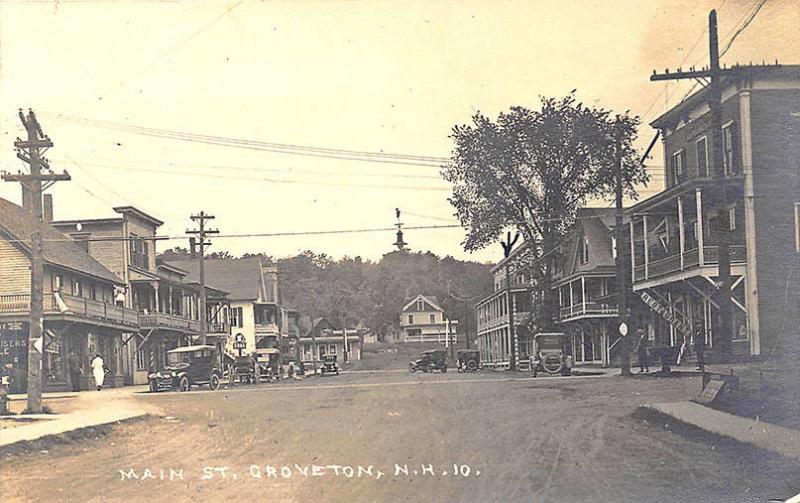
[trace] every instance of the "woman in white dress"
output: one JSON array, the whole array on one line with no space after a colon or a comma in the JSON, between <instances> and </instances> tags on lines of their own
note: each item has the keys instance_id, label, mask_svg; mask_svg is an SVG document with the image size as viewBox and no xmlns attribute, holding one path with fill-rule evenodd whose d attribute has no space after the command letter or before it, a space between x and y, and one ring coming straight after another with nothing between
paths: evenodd
<instances>
[{"instance_id":1,"label":"woman in white dress","mask_svg":"<svg viewBox=\"0 0 800 503\"><path fill-rule=\"evenodd\" d=\"M104 361L100 354L96 354L91 363L92 372L97 386L97 390L100 391L103 385L105 374L105 368Z\"/></svg>"}]
</instances>

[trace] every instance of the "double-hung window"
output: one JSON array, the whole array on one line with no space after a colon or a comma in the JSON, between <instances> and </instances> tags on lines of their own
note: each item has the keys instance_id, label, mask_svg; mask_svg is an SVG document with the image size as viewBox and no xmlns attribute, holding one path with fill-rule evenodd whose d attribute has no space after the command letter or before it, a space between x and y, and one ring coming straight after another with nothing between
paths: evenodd
<instances>
[{"instance_id":1,"label":"double-hung window","mask_svg":"<svg viewBox=\"0 0 800 503\"><path fill-rule=\"evenodd\" d=\"M708 169L708 157L707 138L704 136L696 141L696 156L698 173L698 177L705 178L709 176Z\"/></svg>"}]
</instances>

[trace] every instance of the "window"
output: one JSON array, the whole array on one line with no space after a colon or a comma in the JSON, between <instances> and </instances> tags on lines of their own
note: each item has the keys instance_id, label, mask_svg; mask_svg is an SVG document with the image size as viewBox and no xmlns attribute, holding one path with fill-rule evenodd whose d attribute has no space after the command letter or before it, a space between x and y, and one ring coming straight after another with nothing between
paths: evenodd
<instances>
[{"instance_id":1,"label":"window","mask_svg":"<svg viewBox=\"0 0 800 503\"><path fill-rule=\"evenodd\" d=\"M408 315L408 324L412 324L414 323L413 319L413 315Z\"/></svg>"},{"instance_id":2,"label":"window","mask_svg":"<svg viewBox=\"0 0 800 503\"><path fill-rule=\"evenodd\" d=\"M429 316L430 322L431 324L435 323L435 314L430 314Z\"/></svg>"},{"instance_id":3,"label":"window","mask_svg":"<svg viewBox=\"0 0 800 503\"><path fill-rule=\"evenodd\" d=\"M142 344L136 352L136 370L146 370L148 366L148 360L145 351L145 344Z\"/></svg>"},{"instance_id":4,"label":"window","mask_svg":"<svg viewBox=\"0 0 800 503\"><path fill-rule=\"evenodd\" d=\"M90 288L90 298L93 300L97 300L97 290L95 285L91 285Z\"/></svg>"},{"instance_id":5,"label":"window","mask_svg":"<svg viewBox=\"0 0 800 503\"><path fill-rule=\"evenodd\" d=\"M800 202L794 203L794 215L796 250L800 254Z\"/></svg>"},{"instance_id":6,"label":"window","mask_svg":"<svg viewBox=\"0 0 800 503\"><path fill-rule=\"evenodd\" d=\"M698 176L703 178L708 177L708 159L707 138L703 137L696 141L696 152L697 158Z\"/></svg>"},{"instance_id":7,"label":"window","mask_svg":"<svg viewBox=\"0 0 800 503\"><path fill-rule=\"evenodd\" d=\"M673 185L677 184L685 179L684 175L686 166L686 155L684 150L679 150L673 154L672 161L672 169Z\"/></svg>"},{"instance_id":8,"label":"window","mask_svg":"<svg viewBox=\"0 0 800 503\"><path fill-rule=\"evenodd\" d=\"M53 278L53 290L56 291L60 291L63 289L64 285L64 277L61 275L55 275Z\"/></svg>"},{"instance_id":9,"label":"window","mask_svg":"<svg viewBox=\"0 0 800 503\"><path fill-rule=\"evenodd\" d=\"M736 209L735 207L731 207L728 211L728 216L729 230L732 231L736 230Z\"/></svg>"},{"instance_id":10,"label":"window","mask_svg":"<svg viewBox=\"0 0 800 503\"><path fill-rule=\"evenodd\" d=\"M727 177L736 172L734 161L734 143L733 124L731 123L723 127L723 160L724 172Z\"/></svg>"},{"instance_id":11,"label":"window","mask_svg":"<svg viewBox=\"0 0 800 503\"><path fill-rule=\"evenodd\" d=\"M422 300L418 300L417 303L417 311L423 311L424 309L424 303Z\"/></svg>"},{"instance_id":12,"label":"window","mask_svg":"<svg viewBox=\"0 0 800 503\"><path fill-rule=\"evenodd\" d=\"M328 346L329 354L336 355L337 353L336 349L336 345L332 344Z\"/></svg>"},{"instance_id":13,"label":"window","mask_svg":"<svg viewBox=\"0 0 800 503\"><path fill-rule=\"evenodd\" d=\"M584 237L582 242L581 251L581 263L584 264L588 262L589 260L589 242L588 237Z\"/></svg>"},{"instance_id":14,"label":"window","mask_svg":"<svg viewBox=\"0 0 800 503\"><path fill-rule=\"evenodd\" d=\"M73 296L76 296L81 297L83 292L82 289L82 285L80 281L80 280L75 279L77 280L73 280L72 284L72 288L71 292Z\"/></svg>"},{"instance_id":15,"label":"window","mask_svg":"<svg viewBox=\"0 0 800 503\"><path fill-rule=\"evenodd\" d=\"M243 307L232 307L230 310L230 321L232 327L243 328Z\"/></svg>"},{"instance_id":16,"label":"window","mask_svg":"<svg viewBox=\"0 0 800 503\"><path fill-rule=\"evenodd\" d=\"M131 240L129 241L130 255L130 265L147 270L149 269L149 257L148 242L144 239L139 237L134 234L131 234Z\"/></svg>"}]
</instances>

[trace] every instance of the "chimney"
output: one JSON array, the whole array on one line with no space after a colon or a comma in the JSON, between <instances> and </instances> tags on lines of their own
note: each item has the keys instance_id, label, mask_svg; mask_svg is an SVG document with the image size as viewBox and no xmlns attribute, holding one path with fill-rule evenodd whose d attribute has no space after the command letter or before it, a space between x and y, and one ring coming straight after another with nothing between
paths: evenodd
<instances>
[{"instance_id":1,"label":"chimney","mask_svg":"<svg viewBox=\"0 0 800 503\"><path fill-rule=\"evenodd\" d=\"M43 194L43 219L45 223L49 223L53 222L53 198L51 194Z\"/></svg>"},{"instance_id":2,"label":"chimney","mask_svg":"<svg viewBox=\"0 0 800 503\"><path fill-rule=\"evenodd\" d=\"M23 208L29 211L32 211L32 192L23 182L22 187L22 204Z\"/></svg>"}]
</instances>

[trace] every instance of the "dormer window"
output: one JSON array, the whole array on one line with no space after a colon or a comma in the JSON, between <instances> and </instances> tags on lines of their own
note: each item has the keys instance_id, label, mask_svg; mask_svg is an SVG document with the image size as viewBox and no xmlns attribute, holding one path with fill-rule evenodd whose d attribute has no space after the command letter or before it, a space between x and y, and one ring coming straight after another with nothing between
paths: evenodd
<instances>
[{"instance_id":1,"label":"dormer window","mask_svg":"<svg viewBox=\"0 0 800 503\"><path fill-rule=\"evenodd\" d=\"M582 241L581 252L581 264L585 264L588 263L589 259L589 242L588 237L584 237Z\"/></svg>"},{"instance_id":2,"label":"dormer window","mask_svg":"<svg viewBox=\"0 0 800 503\"><path fill-rule=\"evenodd\" d=\"M424 302L421 300L417 300L417 311L423 311L424 309Z\"/></svg>"}]
</instances>

